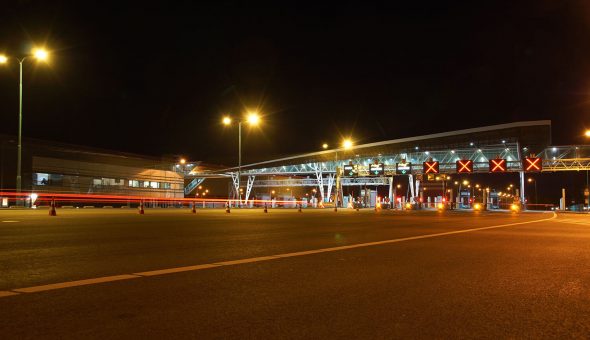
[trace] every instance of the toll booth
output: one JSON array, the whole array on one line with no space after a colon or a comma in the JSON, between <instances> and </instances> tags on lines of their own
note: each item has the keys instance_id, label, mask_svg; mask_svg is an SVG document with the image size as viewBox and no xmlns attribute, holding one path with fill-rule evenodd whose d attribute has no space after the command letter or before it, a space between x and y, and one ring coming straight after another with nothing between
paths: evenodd
<instances>
[{"instance_id":1,"label":"toll booth","mask_svg":"<svg viewBox=\"0 0 590 340\"><path fill-rule=\"evenodd\" d=\"M471 191L469 190L462 190L458 198L459 200L459 208L466 209L471 208Z\"/></svg>"},{"instance_id":2,"label":"toll booth","mask_svg":"<svg viewBox=\"0 0 590 340\"><path fill-rule=\"evenodd\" d=\"M497 192L493 191L494 192L490 192L488 198L488 205L489 209L499 209L499 197Z\"/></svg>"}]
</instances>

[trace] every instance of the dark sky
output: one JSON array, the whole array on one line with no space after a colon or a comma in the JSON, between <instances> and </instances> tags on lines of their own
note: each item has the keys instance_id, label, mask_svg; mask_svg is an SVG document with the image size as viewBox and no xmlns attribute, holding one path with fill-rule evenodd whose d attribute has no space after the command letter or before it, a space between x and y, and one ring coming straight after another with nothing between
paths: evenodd
<instances>
[{"instance_id":1,"label":"dark sky","mask_svg":"<svg viewBox=\"0 0 590 340\"><path fill-rule=\"evenodd\" d=\"M324 141L334 146L342 137L350 135L360 143L522 120L552 119L555 144L580 143L585 123L590 127L590 1L533 0L529 1L391 1L388 5L363 2L318 2L280 1L273 5L252 2L213 1L206 3L174 2L88 2L13 1L3 4L0 14L0 52L23 55L35 44L46 45L53 52L48 66L26 60L24 78L24 136L153 155L186 155L189 159L231 164L236 162L237 128L227 129L219 124L223 113L238 115L249 109L258 109L265 116L261 129L244 130L244 163L289 154L318 150ZM0 67L0 133L17 134L18 66L14 63Z\"/></svg>"}]
</instances>

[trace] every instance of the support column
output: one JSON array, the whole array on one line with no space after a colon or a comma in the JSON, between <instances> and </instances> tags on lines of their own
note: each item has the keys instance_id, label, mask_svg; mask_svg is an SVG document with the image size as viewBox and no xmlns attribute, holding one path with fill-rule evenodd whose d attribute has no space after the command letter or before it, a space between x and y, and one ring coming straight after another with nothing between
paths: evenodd
<instances>
[{"instance_id":1,"label":"support column","mask_svg":"<svg viewBox=\"0 0 590 340\"><path fill-rule=\"evenodd\" d=\"M410 174L408 176L410 192L410 196L409 201L412 202L415 195L415 191L414 184L413 176L414 175Z\"/></svg>"},{"instance_id":2,"label":"support column","mask_svg":"<svg viewBox=\"0 0 590 340\"><path fill-rule=\"evenodd\" d=\"M393 193L393 184L394 180L392 175L391 177L387 178L389 179L389 199L391 203L391 208L393 205L394 196Z\"/></svg>"},{"instance_id":3,"label":"support column","mask_svg":"<svg viewBox=\"0 0 590 340\"><path fill-rule=\"evenodd\" d=\"M327 194L325 198L324 202L327 202L329 199L331 195L333 184L334 186L334 182L335 174L329 174L327 177L328 181L327 188ZM338 171L338 170L339 169L335 170Z\"/></svg>"},{"instance_id":4,"label":"support column","mask_svg":"<svg viewBox=\"0 0 590 340\"><path fill-rule=\"evenodd\" d=\"M526 209L525 200L525 173L524 171L520 171L520 198L521 206L524 208L522 209Z\"/></svg>"},{"instance_id":5,"label":"support column","mask_svg":"<svg viewBox=\"0 0 590 340\"><path fill-rule=\"evenodd\" d=\"M341 196L340 198L341 190L341 182L340 169L341 168L337 167L335 176L336 184L335 182L336 186L335 201L334 199L335 206L338 206L338 203L340 202Z\"/></svg>"},{"instance_id":6,"label":"support column","mask_svg":"<svg viewBox=\"0 0 590 340\"><path fill-rule=\"evenodd\" d=\"M324 188L323 179L322 164L320 163L315 163L314 169L317 181L317 183L321 199L322 203L323 202L325 201Z\"/></svg>"},{"instance_id":7,"label":"support column","mask_svg":"<svg viewBox=\"0 0 590 340\"><path fill-rule=\"evenodd\" d=\"M239 201L239 196L240 198L239 191L239 185L240 185L239 181L239 177L238 173L231 173L234 191L233 199L237 199ZM235 204L239 204L239 202L238 203Z\"/></svg>"},{"instance_id":8,"label":"support column","mask_svg":"<svg viewBox=\"0 0 590 340\"><path fill-rule=\"evenodd\" d=\"M244 204L248 205L249 196L251 192L252 187L254 182L255 176L248 176L247 186L244 200Z\"/></svg>"}]
</instances>

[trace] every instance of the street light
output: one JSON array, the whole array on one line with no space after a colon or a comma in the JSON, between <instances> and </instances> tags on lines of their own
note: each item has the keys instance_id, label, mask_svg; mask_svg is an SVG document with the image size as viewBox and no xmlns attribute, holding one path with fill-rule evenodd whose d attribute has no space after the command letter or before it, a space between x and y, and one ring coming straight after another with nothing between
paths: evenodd
<instances>
[{"instance_id":1,"label":"street light","mask_svg":"<svg viewBox=\"0 0 590 340\"><path fill-rule=\"evenodd\" d=\"M349 139L345 139L342 143L343 148L347 150L351 149L353 145L353 142Z\"/></svg>"},{"instance_id":2,"label":"street light","mask_svg":"<svg viewBox=\"0 0 590 340\"><path fill-rule=\"evenodd\" d=\"M238 122L238 165L237 188L241 190L240 186L241 170L242 147L241 145L242 135L241 130L242 132L242 125L243 121L240 119ZM249 125L254 126L258 125L260 122L260 117L258 113L254 112L249 112L246 117L246 121ZM231 125L232 121L232 117L226 116L222 118L222 123L227 126ZM241 195L238 190L238 195L239 195L238 199L241 205Z\"/></svg>"},{"instance_id":3,"label":"street light","mask_svg":"<svg viewBox=\"0 0 590 340\"><path fill-rule=\"evenodd\" d=\"M535 204L538 204L537 189L537 181L532 178L528 178L527 181L529 183L534 183L535 193Z\"/></svg>"},{"instance_id":4,"label":"street light","mask_svg":"<svg viewBox=\"0 0 590 340\"><path fill-rule=\"evenodd\" d=\"M323 143L322 146L323 149L327 149L328 148L328 144L327 143Z\"/></svg>"},{"instance_id":5,"label":"street light","mask_svg":"<svg viewBox=\"0 0 590 340\"><path fill-rule=\"evenodd\" d=\"M19 121L18 136L17 159L16 191L17 195L21 192L22 184L21 168L22 162L22 112L23 78L23 71L22 73L23 62L27 59L31 57L35 58L39 61L47 61L49 54L45 49L41 48L36 48L31 51L31 54L25 56L21 58L15 58L19 63ZM5 55L0 55L0 64L7 64L9 57ZM19 198L16 202L21 202Z\"/></svg>"},{"instance_id":6,"label":"street light","mask_svg":"<svg viewBox=\"0 0 590 340\"><path fill-rule=\"evenodd\" d=\"M585 135L586 137L590 137L590 129L585 131Z\"/></svg>"}]
</instances>

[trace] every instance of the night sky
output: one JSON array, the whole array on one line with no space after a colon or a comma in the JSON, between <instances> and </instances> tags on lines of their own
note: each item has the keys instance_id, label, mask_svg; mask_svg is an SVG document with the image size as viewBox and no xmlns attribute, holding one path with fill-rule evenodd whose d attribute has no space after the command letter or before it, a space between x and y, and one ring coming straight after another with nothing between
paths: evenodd
<instances>
[{"instance_id":1,"label":"night sky","mask_svg":"<svg viewBox=\"0 0 590 340\"><path fill-rule=\"evenodd\" d=\"M326 3L286 1L272 5L252 2L223 2L196 3L108 2L11 1L3 4L0 14L0 52L22 56L34 45L44 45L52 51L50 64L25 61L24 136L150 155L183 155L192 160L230 164L236 164L237 127L227 129L219 123L224 113L240 114L248 110L259 110L265 117L261 128L244 131L244 163L285 155L319 150L324 141L333 146L344 136L352 136L357 143L362 143L523 120L552 119L555 144L584 143L581 135L586 124L590 127L590 1L535 0L531 1L407 1L376 5L358 1ZM18 110L18 64L0 66L0 133L16 135Z\"/></svg>"}]
</instances>

